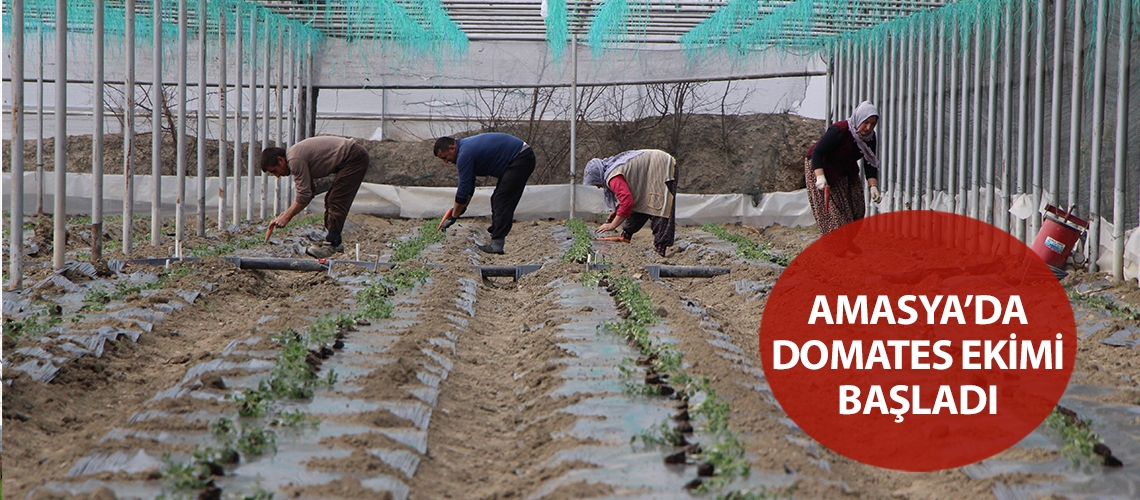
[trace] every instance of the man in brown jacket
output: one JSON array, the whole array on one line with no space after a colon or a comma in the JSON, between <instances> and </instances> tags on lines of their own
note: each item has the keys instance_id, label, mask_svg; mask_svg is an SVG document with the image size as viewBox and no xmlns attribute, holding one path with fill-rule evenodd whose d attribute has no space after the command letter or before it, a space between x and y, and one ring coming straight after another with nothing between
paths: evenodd
<instances>
[{"instance_id":1,"label":"man in brown jacket","mask_svg":"<svg viewBox=\"0 0 1140 500\"><path fill-rule=\"evenodd\" d=\"M351 139L332 136L320 136L302 140L287 150L277 147L266 148L261 154L261 169L278 177L293 175L296 194L294 204L270 223L270 228L283 227L309 204L315 195L314 180L336 175L325 198L325 212L324 223L327 230L326 240L320 244L307 247L307 253L316 258L323 259L343 251L342 232L348 212L369 167L370 161L367 151Z\"/></svg>"}]
</instances>

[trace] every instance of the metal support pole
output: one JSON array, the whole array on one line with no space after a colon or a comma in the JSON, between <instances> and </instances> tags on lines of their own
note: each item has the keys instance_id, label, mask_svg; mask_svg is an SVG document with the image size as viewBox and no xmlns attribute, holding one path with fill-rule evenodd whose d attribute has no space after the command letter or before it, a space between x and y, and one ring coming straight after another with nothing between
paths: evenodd
<instances>
[{"instance_id":1,"label":"metal support pole","mask_svg":"<svg viewBox=\"0 0 1140 500\"><path fill-rule=\"evenodd\" d=\"M126 65L124 91L124 113L125 117L124 138L124 200L122 210L122 251L125 256L129 256L133 246L133 209L135 190L134 181L135 159L134 153L135 131L135 0L126 0L125 7L125 51Z\"/></svg>"},{"instance_id":2,"label":"metal support pole","mask_svg":"<svg viewBox=\"0 0 1140 500\"><path fill-rule=\"evenodd\" d=\"M1089 198L1089 223L1087 252L1089 272L1096 272L1100 269L1097 262L1100 252L1100 223L1101 219L1100 208L1100 176L1104 121L1104 102L1106 71L1106 52L1108 27L1107 22L1107 0L1098 0L1097 5L1093 93L1092 140L1090 146L1091 152ZM1127 106L1127 101L1117 104Z\"/></svg>"},{"instance_id":3,"label":"metal support pole","mask_svg":"<svg viewBox=\"0 0 1140 500\"><path fill-rule=\"evenodd\" d=\"M264 60L264 72L265 76L263 90L263 135L261 149L269 148L271 129L270 95L271 81L271 51L272 47L270 30L271 26L271 19L267 16L264 21L264 39L265 43ZM268 215L268 205L269 186L268 173L263 171L261 175L261 193L260 218L264 220ZM276 188L273 193L276 195Z\"/></svg>"},{"instance_id":4,"label":"metal support pole","mask_svg":"<svg viewBox=\"0 0 1140 500\"><path fill-rule=\"evenodd\" d=\"M903 129L906 136L904 144L902 168L900 170L901 176L899 184L903 198L903 204L901 208L908 210L914 208L912 204L912 171L915 161L915 137L913 128L914 94L913 88L914 78L914 54L915 50L913 28L909 28L902 34L905 38L905 57L903 61L905 68L903 77L904 81L902 90L903 106ZM904 227L904 234L906 234L907 227Z\"/></svg>"},{"instance_id":5,"label":"metal support pole","mask_svg":"<svg viewBox=\"0 0 1140 500\"><path fill-rule=\"evenodd\" d=\"M197 148L197 205L198 209L197 218L197 236L206 236L206 185L207 101L207 60L206 39L208 27L206 16L206 0L198 0L198 45L199 66L197 132L196 144ZM224 91L224 86L219 89ZM224 182L224 177L220 180Z\"/></svg>"},{"instance_id":6,"label":"metal support pole","mask_svg":"<svg viewBox=\"0 0 1140 500\"><path fill-rule=\"evenodd\" d=\"M1011 136L1012 132L1011 122L1012 90L1012 56L1012 8L1009 3L1004 6L1003 61L1004 70L1002 116L1002 151L1003 155L1002 168L1002 188L1000 202L996 224L999 228L1008 232L1010 228L1009 222L1010 218L1008 211L1010 207L1012 176L1011 167L1013 160Z\"/></svg>"},{"instance_id":7,"label":"metal support pole","mask_svg":"<svg viewBox=\"0 0 1140 500\"><path fill-rule=\"evenodd\" d=\"M296 107L296 60L296 42L294 29L291 27L289 31L289 66L288 91L289 99L287 123L288 127L288 131L286 134L286 148L297 142L296 135L295 109Z\"/></svg>"},{"instance_id":8,"label":"metal support pole","mask_svg":"<svg viewBox=\"0 0 1140 500\"><path fill-rule=\"evenodd\" d=\"M925 49L924 38L924 26L911 27L911 55L909 83L911 96L910 101L910 113L911 129L914 133L912 140L908 141L911 145L910 166L909 171L911 210L917 210L921 209L921 159L923 155L922 147L923 143L921 138L926 135L921 128L922 121L920 117L922 106L921 83L924 60L923 53Z\"/></svg>"},{"instance_id":9,"label":"metal support pole","mask_svg":"<svg viewBox=\"0 0 1140 500\"><path fill-rule=\"evenodd\" d=\"M12 92L13 96L12 106L13 134L9 149L11 165L10 231L9 238L9 290L22 290L23 264L24 164L24 81L25 31L24 0L14 0L10 3L11 27L11 44L10 48Z\"/></svg>"},{"instance_id":10,"label":"metal support pole","mask_svg":"<svg viewBox=\"0 0 1140 500\"><path fill-rule=\"evenodd\" d=\"M285 144L283 125L284 111L284 66L285 68L284 52L283 25L278 24L277 35L278 46L277 57L277 63L276 124L277 135L275 146L284 148ZM273 202L273 211L275 215L281 213L281 204L283 193L281 178L275 178L275 194Z\"/></svg>"},{"instance_id":11,"label":"metal support pole","mask_svg":"<svg viewBox=\"0 0 1140 500\"><path fill-rule=\"evenodd\" d=\"M1025 241L1031 241L1035 236L1041 221L1041 216L1039 210L1041 202L1043 165L1043 124L1044 120L1043 105L1045 54L1045 28L1046 22L1044 1L1038 1L1036 16L1034 99L1034 120L1032 145L1033 157L1031 182L1030 186L1033 211L1029 220L1028 229Z\"/></svg>"},{"instance_id":12,"label":"metal support pole","mask_svg":"<svg viewBox=\"0 0 1140 500\"><path fill-rule=\"evenodd\" d=\"M937 72L937 85L936 136L935 161L932 165L936 173L934 177L934 187L935 191L941 191L943 186L942 182L944 169L944 146L945 142L944 125L946 118L945 99L945 74L944 70L946 61L945 54L946 50L945 27L945 21L939 21L938 38L939 42Z\"/></svg>"},{"instance_id":13,"label":"metal support pole","mask_svg":"<svg viewBox=\"0 0 1140 500\"><path fill-rule=\"evenodd\" d=\"M93 83L93 116L92 169L93 185L91 227L91 236L92 240L90 256L92 262L96 262L102 258L103 212L104 160L104 53L105 16L104 0L94 0L93 30L95 63ZM57 79L57 86L62 81ZM57 137L57 142L61 139Z\"/></svg>"},{"instance_id":14,"label":"metal support pole","mask_svg":"<svg viewBox=\"0 0 1140 500\"><path fill-rule=\"evenodd\" d=\"M1050 133L1050 171L1049 188L1051 198L1054 204L1059 204L1059 179L1061 112L1062 72L1064 41L1064 22L1065 18L1064 9L1066 1L1055 2L1053 64L1051 101L1052 105Z\"/></svg>"},{"instance_id":15,"label":"metal support pole","mask_svg":"<svg viewBox=\"0 0 1140 500\"><path fill-rule=\"evenodd\" d=\"M1114 280L1118 282L1123 281L1124 255L1125 213L1126 168L1128 139L1128 111L1130 74L1129 70L1130 52L1130 36L1132 32L1132 18L1131 2L1121 1L1118 69L1117 73L1118 77L1116 108L1117 120L1115 146L1113 209L1113 249L1112 272Z\"/></svg>"},{"instance_id":16,"label":"metal support pole","mask_svg":"<svg viewBox=\"0 0 1140 500\"><path fill-rule=\"evenodd\" d=\"M236 3L234 7L235 43L235 74L236 78L235 87L236 93L234 128L233 168L234 172L233 223L237 224L241 221L242 203L242 178L241 159L242 127L242 103L244 91L242 79L243 75L242 20L240 3Z\"/></svg>"},{"instance_id":17,"label":"metal support pole","mask_svg":"<svg viewBox=\"0 0 1140 500\"><path fill-rule=\"evenodd\" d=\"M981 135L980 137L982 80L981 81L982 27L984 19L981 15L981 7L979 3L977 7L978 17L974 24L974 63L973 82L974 88L971 112L972 120L970 192L972 196L968 205L970 217L980 219L980 202L979 198L980 190L980 175Z\"/></svg>"},{"instance_id":18,"label":"metal support pole","mask_svg":"<svg viewBox=\"0 0 1140 500\"><path fill-rule=\"evenodd\" d=\"M36 213L37 217L44 215L44 157L43 153L44 119L44 52L45 48L43 28L44 24L40 10L40 4L37 0L37 25L39 64L38 68L37 95L38 102L37 109L37 129L36 162L37 204Z\"/></svg>"},{"instance_id":19,"label":"metal support pole","mask_svg":"<svg viewBox=\"0 0 1140 500\"><path fill-rule=\"evenodd\" d=\"M957 179L959 198L956 204L955 213L962 215L966 215L969 203L974 194L967 189L968 161L967 153L968 149L967 127L969 120L969 109L968 102L970 87L968 67L970 67L970 53L964 43L962 49L961 92L959 130L960 137L958 154L959 158Z\"/></svg>"},{"instance_id":20,"label":"metal support pole","mask_svg":"<svg viewBox=\"0 0 1140 500\"><path fill-rule=\"evenodd\" d=\"M227 99L228 91L227 70L228 60L226 9L222 8L218 11L219 33L219 46L218 53L220 61L219 68L219 130L218 171L219 181L219 203L217 216L218 230L224 232L227 212L228 167L228 139L227 132L228 114ZM237 223L236 216L233 223ZM240 171L235 168L235 172Z\"/></svg>"},{"instance_id":21,"label":"metal support pole","mask_svg":"<svg viewBox=\"0 0 1140 500\"><path fill-rule=\"evenodd\" d=\"M66 110L67 96L67 30L61 26L56 27L56 55L57 73L55 81L55 123L54 158L55 180L53 224L53 270L63 270L66 248L66 229L67 221L66 208L67 132L66 128L67 122ZM56 19L67 19L67 0L56 0ZM22 225L20 231L22 235Z\"/></svg>"},{"instance_id":22,"label":"metal support pole","mask_svg":"<svg viewBox=\"0 0 1140 500\"><path fill-rule=\"evenodd\" d=\"M158 245L160 241L162 224L161 205L162 143L162 104L165 100L164 95L162 66L163 52L162 19L162 0L154 0L152 25L153 41L153 75L151 87L152 117L151 121L152 143L151 153L152 165L151 227L151 245Z\"/></svg>"},{"instance_id":23,"label":"metal support pole","mask_svg":"<svg viewBox=\"0 0 1140 500\"><path fill-rule=\"evenodd\" d=\"M827 91L825 97L825 131L834 121L834 112L832 108L833 102L833 95L835 87L834 76L834 63L835 53L833 48L827 52L827 64L826 71Z\"/></svg>"},{"instance_id":24,"label":"metal support pole","mask_svg":"<svg viewBox=\"0 0 1140 500\"><path fill-rule=\"evenodd\" d=\"M925 113L926 117L925 133L926 141L926 159L924 163L924 200L921 208L931 210L934 193L933 189L935 172L934 165L935 140L940 141L941 137L936 137L931 133L935 128L935 121L938 117L935 113L935 104L936 98L933 92L933 87L935 80L935 59L927 54L933 49L934 41L932 37L934 33L932 25L927 32L926 38L930 40L929 45L922 53L928 69L927 77L923 83L923 93L926 105Z\"/></svg>"},{"instance_id":25,"label":"metal support pole","mask_svg":"<svg viewBox=\"0 0 1140 500\"><path fill-rule=\"evenodd\" d=\"M180 249L185 237L185 181L187 164L186 157L186 138L187 126L186 122L187 108L187 74L188 68L186 59L188 42L187 25L187 0L178 0L179 21L178 32L179 40L177 93L178 107L176 142L177 187L175 223L175 242L176 256L181 257Z\"/></svg>"},{"instance_id":26,"label":"metal support pole","mask_svg":"<svg viewBox=\"0 0 1140 500\"><path fill-rule=\"evenodd\" d=\"M576 188L575 184L576 172L576 128L578 113L577 72L577 33L575 29L571 34L572 39L571 46L572 69L571 88L570 86L572 104L571 108L570 127L570 201L569 218L573 219L575 214L576 196ZM577 12L575 8L575 19Z\"/></svg>"},{"instance_id":27,"label":"metal support pole","mask_svg":"<svg viewBox=\"0 0 1140 500\"><path fill-rule=\"evenodd\" d=\"M1073 37L1073 66L1071 76L1071 89L1068 182L1068 187L1066 201L1067 205L1074 206L1078 203L1079 172L1080 154L1082 106L1083 101L1082 97L1083 63L1084 36L1083 5L1082 1L1076 1L1072 3L1074 8L1073 17L1074 22Z\"/></svg>"},{"instance_id":28,"label":"metal support pole","mask_svg":"<svg viewBox=\"0 0 1140 500\"><path fill-rule=\"evenodd\" d=\"M949 129L947 181L946 188L950 204L948 211L957 212L957 184L958 162L956 145L958 144L957 113L958 67L959 67L958 50L960 36L956 13L951 26L951 41L949 61L950 67L949 91L948 102L950 108L947 117L947 128Z\"/></svg>"},{"instance_id":29,"label":"metal support pole","mask_svg":"<svg viewBox=\"0 0 1140 500\"><path fill-rule=\"evenodd\" d=\"M888 69L888 87L887 112L891 118L888 122L887 154L889 159L886 164L892 166L886 171L887 182L886 186L889 190L891 197L887 208L891 211L901 210L901 191L899 187L899 172L902 164L899 160L899 146L902 142L901 126L902 122L901 115L898 111L899 105L899 72L898 68L901 51L899 36L889 38Z\"/></svg>"},{"instance_id":30,"label":"metal support pole","mask_svg":"<svg viewBox=\"0 0 1140 500\"><path fill-rule=\"evenodd\" d=\"M986 145L985 178L985 186L983 196L982 220L988 223L992 223L994 218L994 208L995 186L994 180L995 170L996 148L995 140L996 132L995 111L996 113L997 76L996 63L998 50L997 46L998 40L998 20L993 18L990 22L990 60L988 76L987 126Z\"/></svg>"},{"instance_id":31,"label":"metal support pole","mask_svg":"<svg viewBox=\"0 0 1140 500\"><path fill-rule=\"evenodd\" d=\"M1018 115L1016 173L1016 184L1015 191L1019 194L1027 193L1026 184L1027 162L1029 158L1027 151L1028 125L1027 120L1028 104L1027 99L1029 48L1029 5L1021 4L1020 42L1018 48L1019 54L1018 75ZM1026 226L1025 220L1015 216L1013 230L1013 235L1018 239L1024 241Z\"/></svg>"},{"instance_id":32,"label":"metal support pole","mask_svg":"<svg viewBox=\"0 0 1140 500\"><path fill-rule=\"evenodd\" d=\"M257 10L251 8L249 21L250 47L250 102L249 125L249 140L247 144L247 171L249 183L246 218L251 221L254 217L256 182L255 154L257 131L257 100L256 96L257 90Z\"/></svg>"}]
</instances>

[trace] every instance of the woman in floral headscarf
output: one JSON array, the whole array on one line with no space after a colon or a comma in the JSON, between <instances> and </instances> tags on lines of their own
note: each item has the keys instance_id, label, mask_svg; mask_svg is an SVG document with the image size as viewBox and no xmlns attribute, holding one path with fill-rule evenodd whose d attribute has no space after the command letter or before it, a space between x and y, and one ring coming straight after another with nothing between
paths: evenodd
<instances>
[{"instance_id":1,"label":"woman in floral headscarf","mask_svg":"<svg viewBox=\"0 0 1140 500\"><path fill-rule=\"evenodd\" d=\"M607 205L613 212L608 222L597 229L599 233L610 231L622 226L622 235L615 240L629 242L633 234L640 230L646 222L650 222L654 236L654 247L658 254L664 256L668 247L673 245L675 232L675 206L676 184L675 159L664 151L650 149L626 151L609 158L589 160L583 174L583 184L604 188Z\"/></svg>"},{"instance_id":2,"label":"woman in floral headscarf","mask_svg":"<svg viewBox=\"0 0 1140 500\"><path fill-rule=\"evenodd\" d=\"M863 101L854 111L849 119L832 124L820 140L809 149L805 156L805 174L808 196L821 236L833 231L843 225L863 218L865 214L864 190L860 175L858 162L861 158L865 163L865 175L871 199L875 203L881 201L878 185L879 162L876 155L877 139L874 131L879 119L877 108L868 101ZM823 196L827 187L828 197Z\"/></svg>"}]
</instances>

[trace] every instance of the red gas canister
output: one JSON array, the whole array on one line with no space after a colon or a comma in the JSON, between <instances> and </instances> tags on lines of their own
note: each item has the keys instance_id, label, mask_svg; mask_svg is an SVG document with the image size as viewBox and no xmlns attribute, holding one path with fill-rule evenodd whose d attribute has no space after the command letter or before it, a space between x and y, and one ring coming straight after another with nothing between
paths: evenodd
<instances>
[{"instance_id":1,"label":"red gas canister","mask_svg":"<svg viewBox=\"0 0 1140 500\"><path fill-rule=\"evenodd\" d=\"M1071 211L1063 212L1056 207L1047 205L1041 227L1032 246L1033 251L1050 266L1058 269L1062 268L1071 254L1076 243L1089 226L1088 222L1072 215Z\"/></svg>"}]
</instances>

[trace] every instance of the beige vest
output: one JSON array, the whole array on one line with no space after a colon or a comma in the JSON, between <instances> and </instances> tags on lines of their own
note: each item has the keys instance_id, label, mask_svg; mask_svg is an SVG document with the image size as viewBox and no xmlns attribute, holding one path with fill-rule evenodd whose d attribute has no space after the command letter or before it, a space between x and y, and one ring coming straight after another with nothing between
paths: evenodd
<instances>
[{"instance_id":1,"label":"beige vest","mask_svg":"<svg viewBox=\"0 0 1140 500\"><path fill-rule=\"evenodd\" d=\"M614 168L606 178L607 185L614 176L621 175L628 184L634 200L633 211L659 217L670 217L675 197L668 192L667 181L675 180L675 159L663 150L649 149L624 164Z\"/></svg>"}]
</instances>

